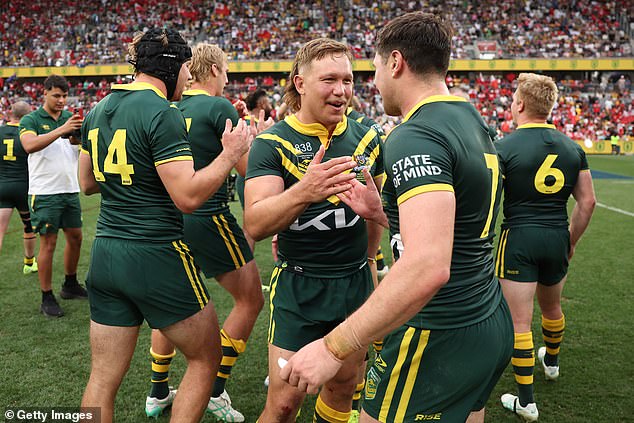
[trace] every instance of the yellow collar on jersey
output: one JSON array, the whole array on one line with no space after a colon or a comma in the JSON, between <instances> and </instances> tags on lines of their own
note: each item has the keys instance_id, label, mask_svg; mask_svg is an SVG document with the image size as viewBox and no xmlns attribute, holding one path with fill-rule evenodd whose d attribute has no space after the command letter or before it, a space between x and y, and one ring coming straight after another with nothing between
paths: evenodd
<instances>
[{"instance_id":1,"label":"yellow collar on jersey","mask_svg":"<svg viewBox=\"0 0 634 423\"><path fill-rule=\"evenodd\" d=\"M113 84L111 88L114 90L127 90L131 91L150 90L154 91L158 95L162 98L166 99L166 95L153 85L149 83L143 82L136 82L136 81L129 84Z\"/></svg>"},{"instance_id":2,"label":"yellow collar on jersey","mask_svg":"<svg viewBox=\"0 0 634 423\"><path fill-rule=\"evenodd\" d=\"M536 128L543 128L556 129L555 125L551 124L541 123L528 123L526 124L521 125L516 129Z\"/></svg>"},{"instance_id":3,"label":"yellow collar on jersey","mask_svg":"<svg viewBox=\"0 0 634 423\"><path fill-rule=\"evenodd\" d=\"M285 117L284 121L295 130L300 133L305 135L318 137L321 143L326 149L330 146L331 138L328 137L328 130L320 123L305 124L299 121L295 114ZM347 128L347 119L345 118L340 122L338 123L333 132L332 137L342 134Z\"/></svg>"},{"instance_id":4,"label":"yellow collar on jersey","mask_svg":"<svg viewBox=\"0 0 634 423\"><path fill-rule=\"evenodd\" d=\"M191 96L198 95L204 95L211 96L207 91L200 89L191 89L183 92L183 95L187 95Z\"/></svg>"},{"instance_id":5,"label":"yellow collar on jersey","mask_svg":"<svg viewBox=\"0 0 634 423\"><path fill-rule=\"evenodd\" d=\"M9 122L5 125L10 126L19 127L19 123L13 123Z\"/></svg>"},{"instance_id":6,"label":"yellow collar on jersey","mask_svg":"<svg viewBox=\"0 0 634 423\"><path fill-rule=\"evenodd\" d=\"M426 104L437 102L467 102L466 98L456 96L448 95L434 95L429 97L428 97L414 106L404 117L403 122L405 122L421 107Z\"/></svg>"}]
</instances>

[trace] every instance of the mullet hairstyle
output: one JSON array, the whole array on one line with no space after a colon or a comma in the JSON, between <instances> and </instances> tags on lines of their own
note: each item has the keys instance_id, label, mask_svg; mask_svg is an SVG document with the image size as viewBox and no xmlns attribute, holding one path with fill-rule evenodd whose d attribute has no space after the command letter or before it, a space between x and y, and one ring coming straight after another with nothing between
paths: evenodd
<instances>
[{"instance_id":1,"label":"mullet hairstyle","mask_svg":"<svg viewBox=\"0 0 634 423\"><path fill-rule=\"evenodd\" d=\"M382 28L377 35L376 44L376 51L385 64L392 51L396 50L401 53L410 69L417 75L433 74L443 76L447 75L451 51L451 43L453 32L451 24L438 15L422 12L411 12L394 19Z\"/></svg>"},{"instance_id":2,"label":"mullet hairstyle","mask_svg":"<svg viewBox=\"0 0 634 423\"><path fill-rule=\"evenodd\" d=\"M527 115L537 118L546 120L549 116L553 108L558 97L558 89L553 79L547 76L530 73L519 73L517 91L519 99L523 101Z\"/></svg>"},{"instance_id":3,"label":"mullet hairstyle","mask_svg":"<svg viewBox=\"0 0 634 423\"><path fill-rule=\"evenodd\" d=\"M339 57L346 56L352 64L353 58L348 46L340 42L326 38L318 38L305 43L297 53L286 85L283 99L293 113L299 111L301 104L301 97L295 86L294 77L306 71L314 61L317 61L329 56Z\"/></svg>"},{"instance_id":4,"label":"mullet hairstyle","mask_svg":"<svg viewBox=\"0 0 634 423\"><path fill-rule=\"evenodd\" d=\"M214 64L220 71L227 62L227 57L224 51L216 44L203 43L199 43L192 49L192 57L190 61L189 68L193 82L207 82L211 77L211 71Z\"/></svg>"}]
</instances>

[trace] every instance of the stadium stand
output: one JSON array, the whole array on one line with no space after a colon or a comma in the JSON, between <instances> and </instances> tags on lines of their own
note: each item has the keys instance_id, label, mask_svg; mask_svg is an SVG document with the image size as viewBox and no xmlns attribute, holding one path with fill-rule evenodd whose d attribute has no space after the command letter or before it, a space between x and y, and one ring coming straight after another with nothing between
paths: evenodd
<instances>
[{"instance_id":1,"label":"stadium stand","mask_svg":"<svg viewBox=\"0 0 634 423\"><path fill-rule=\"evenodd\" d=\"M597 74L592 79L563 79L557 80L561 95L552 115L552 122L568 136L577 140L593 140L608 139L614 132L621 136L634 136L634 109L631 90L633 82L625 75L609 78L610 73ZM516 73L507 73L503 75L471 73L465 75L451 74L446 77L447 85L469 97L489 125L497 130L498 137L511 132L514 128L510 111ZM109 87L111 82L122 83L122 77L94 80L70 78L70 108L87 113L95 104L109 93ZM270 93L273 107L280 107L283 92L282 81L285 75L267 75L263 76L247 76L242 79L229 81L224 93L231 99L243 99L258 86ZM372 76L364 75L356 77L355 92L360 101L360 111L383 125L388 132L399 121L384 115L379 94L373 83ZM0 119L7 115L9 104L19 99L24 99L36 105L42 92L41 83L23 79L7 78L3 82L0 77Z\"/></svg>"},{"instance_id":2,"label":"stadium stand","mask_svg":"<svg viewBox=\"0 0 634 423\"><path fill-rule=\"evenodd\" d=\"M256 2L196 0L138 0L134 2L107 0L92 2L33 0L14 0L0 5L0 66L53 66L125 63L124 45L129 42L136 31L168 21L189 40L217 43L236 60L257 60L288 59L304 42L321 35L348 42L357 58L371 58L375 29L402 12L419 9L447 12L455 27L454 58L565 57L628 57L632 55L631 35L633 30L627 3L619 1L569 0L535 0L528 2L502 2L495 0L399 1L340 0L306 1L265 0Z\"/></svg>"},{"instance_id":3,"label":"stadium stand","mask_svg":"<svg viewBox=\"0 0 634 423\"><path fill-rule=\"evenodd\" d=\"M402 1L337 0L307 1L264 0L255 2L196 0L137 0L133 2L106 0L87 2L36 0L15 0L0 6L0 67L20 67L47 66L51 69L67 65L83 67L93 64L125 63L124 48L136 31L168 21L193 43L204 41L218 44L229 53L231 62L252 60L271 61L291 58L302 43L319 36L327 36L347 42L359 60L373 57L374 34L380 25L402 12L417 9L444 11L454 24L454 59L557 58L621 58L634 56L632 10L623 1L566 0L535 0L524 2L501 2L494 0ZM554 74L562 95L553 113L553 123L573 139L607 140L612 134L631 137L634 117L631 92L632 72L589 71ZM509 108L517 72L495 73L457 72L448 76L446 84L472 100L489 125L501 136L514 130ZM108 93L111 82L122 82L123 76L87 76L71 78L70 108L86 113ZM270 93L274 105L280 104L286 79L283 73L271 74L231 74L232 80L226 89L227 97L244 99L251 90L261 87ZM37 105L42 91L40 79L14 77L0 78L0 119L5 116L9 103L21 98ZM399 121L384 115L380 99L369 72L357 72L355 92L361 103L361 112L381 122L387 131Z\"/></svg>"}]
</instances>

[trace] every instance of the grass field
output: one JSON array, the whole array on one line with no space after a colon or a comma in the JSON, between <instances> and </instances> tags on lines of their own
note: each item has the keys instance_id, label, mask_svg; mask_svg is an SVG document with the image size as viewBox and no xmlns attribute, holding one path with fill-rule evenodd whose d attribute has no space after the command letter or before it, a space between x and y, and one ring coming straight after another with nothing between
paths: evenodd
<instances>
[{"instance_id":1,"label":"grass field","mask_svg":"<svg viewBox=\"0 0 634 423\"><path fill-rule=\"evenodd\" d=\"M592 222L573 258L563 304L567 322L566 335L562 346L561 377L557 383L546 383L541 372L536 371L535 388L541 422L632 422L631 411L634 405L634 371L629 362L634 356L634 350L629 342L634 298L634 217L598 206ZM40 294L36 275L22 276L21 225L15 213L0 256L0 412L6 408L78 406L89 373L90 357L88 342L89 313L87 301L60 301L67 315L59 319L48 319L39 314ZM269 304L265 304L245 354L240 358L227 387L236 408L245 414L247 422L255 422L267 396L262 383L267 373L266 336ZM116 399L116 422L141 422L145 420L144 403L149 387L149 328L143 326L131 367ZM598 200L601 204L634 213L634 179L595 179ZM81 279L86 275L100 197L82 198L84 213L84 243L79 272ZM510 367L496 388L488 404L486 422L516 422L520 420L499 406L499 396L505 392L515 392L514 380ZM589 157L591 169L634 177L634 157ZM207 284L221 319L229 313L232 299L211 279ZM256 247L256 258L263 281L268 281L272 267L269 241L264 241ZM63 240L60 236L54 267L54 289L57 296L63 277ZM176 387L184 370L184 360L179 354L172 365L171 380ZM298 421L311 422L313 398L308 398ZM541 346L539 320L536 315L534 331L537 346ZM235 213L240 214L236 203L232 203ZM206 416L204 421L211 422L213 418ZM388 252L386 238L383 247ZM168 416L158 420L168 422Z\"/></svg>"}]
</instances>

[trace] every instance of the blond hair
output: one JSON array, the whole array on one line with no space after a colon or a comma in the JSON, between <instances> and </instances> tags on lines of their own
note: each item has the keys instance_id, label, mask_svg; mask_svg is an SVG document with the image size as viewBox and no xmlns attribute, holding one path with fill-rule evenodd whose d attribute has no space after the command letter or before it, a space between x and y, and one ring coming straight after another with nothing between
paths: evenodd
<instances>
[{"instance_id":1,"label":"blond hair","mask_svg":"<svg viewBox=\"0 0 634 423\"><path fill-rule=\"evenodd\" d=\"M523 101L527 115L537 118L543 119L547 119L551 112L554 106L558 96L558 89L553 79L547 76L530 73L521 73L518 78L518 84L517 91L519 99Z\"/></svg>"},{"instance_id":2,"label":"blond hair","mask_svg":"<svg viewBox=\"0 0 634 423\"><path fill-rule=\"evenodd\" d=\"M293 112L297 112L301 106L301 97L295 86L294 77L305 71L314 61L318 61L328 56L336 56L334 57L346 56L352 63L352 55L346 45L340 42L326 38L317 38L306 43L300 48L295 57L285 90L284 96L283 100Z\"/></svg>"},{"instance_id":3,"label":"blond hair","mask_svg":"<svg viewBox=\"0 0 634 423\"><path fill-rule=\"evenodd\" d=\"M227 62L227 57L223 50L217 44L200 43L192 49L192 57L189 65L189 69L192 76L192 82L204 82L210 79L211 71L214 64L221 70Z\"/></svg>"}]
</instances>

